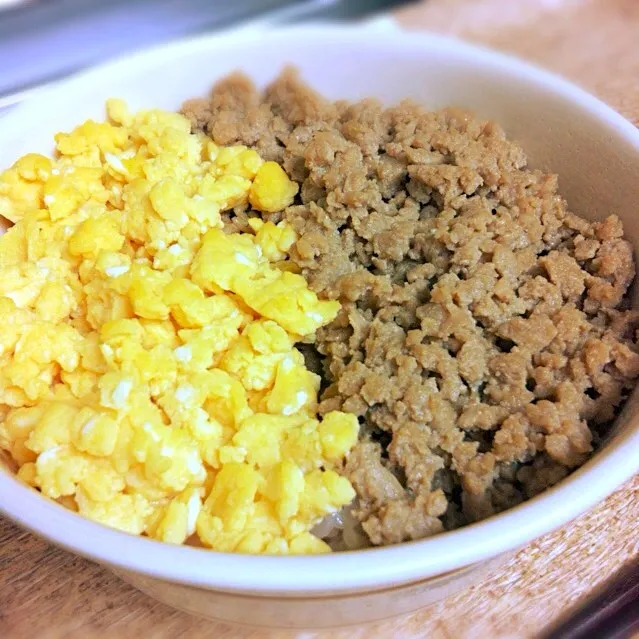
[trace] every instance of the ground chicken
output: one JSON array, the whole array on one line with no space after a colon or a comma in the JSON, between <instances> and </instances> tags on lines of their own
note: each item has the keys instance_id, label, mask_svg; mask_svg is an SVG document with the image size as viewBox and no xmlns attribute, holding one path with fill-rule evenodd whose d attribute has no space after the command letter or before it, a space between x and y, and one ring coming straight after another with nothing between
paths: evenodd
<instances>
[{"instance_id":1,"label":"ground chicken","mask_svg":"<svg viewBox=\"0 0 639 639\"><path fill-rule=\"evenodd\" d=\"M317 332L316 353L306 352L324 376L321 411L343 410L355 413L361 422L360 443L342 469L359 493L353 512L373 545L386 544L424 537L480 519L513 506L558 482L591 455L639 376L638 313L626 310L625 294L634 276L633 252L613 211L605 220L592 223L569 212L558 192L557 177L527 168L524 152L496 125L455 109L430 112L410 102L386 109L372 99L353 104L324 100L288 70L261 94L243 76L232 76L217 85L208 99L188 101L182 111L218 144L247 144L268 160L278 161L301 189L293 205L266 218L288 221L300 237L290 251L293 262L320 297L339 300L343 307L334 322ZM227 231L247 231L251 210L241 206L225 217Z\"/></svg>"}]
</instances>

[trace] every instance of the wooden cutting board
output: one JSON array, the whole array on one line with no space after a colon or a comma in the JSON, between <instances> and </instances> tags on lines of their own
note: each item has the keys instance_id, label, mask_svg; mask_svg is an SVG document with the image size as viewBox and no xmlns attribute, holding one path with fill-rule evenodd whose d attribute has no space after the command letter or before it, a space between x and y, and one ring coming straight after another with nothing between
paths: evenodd
<instances>
[{"instance_id":1,"label":"wooden cutting board","mask_svg":"<svg viewBox=\"0 0 639 639\"><path fill-rule=\"evenodd\" d=\"M522 551L486 581L420 613L366 628L320 633L290 633L237 629L199 619L174 611L130 587L103 568L55 548L0 518L0 639L127 639L131 638L172 639L183 636L189 639L273 639L288 636L303 639L471 639L478 638L511 639L532 637L595 589L631 558L639 556L639 536L636 532L639 519L639 476L592 511L556 533L544 537ZM639 0L428 0L399 12L397 18L409 29L423 28L453 34L509 51L559 72L589 89L635 122L639 122Z\"/></svg>"}]
</instances>

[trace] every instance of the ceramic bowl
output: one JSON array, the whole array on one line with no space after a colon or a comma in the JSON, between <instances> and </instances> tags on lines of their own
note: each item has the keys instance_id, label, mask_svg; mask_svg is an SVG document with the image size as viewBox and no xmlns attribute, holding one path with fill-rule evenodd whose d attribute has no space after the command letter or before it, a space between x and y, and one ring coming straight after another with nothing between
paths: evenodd
<instances>
[{"instance_id":1,"label":"ceramic bowl","mask_svg":"<svg viewBox=\"0 0 639 639\"><path fill-rule=\"evenodd\" d=\"M51 152L53 132L69 129L89 117L102 118L106 97L124 97L133 109L152 106L176 110L184 99L205 94L216 79L241 68L261 84L271 81L287 63L294 63L308 82L327 97L355 99L373 95L389 104L409 97L433 108L451 105L467 107L502 124L511 137L521 142L533 166L560 174L560 189L573 211L595 220L615 212L624 222L628 239L639 249L639 132L627 121L593 97L561 79L508 57L437 36L371 28L317 26L204 37L150 50L83 73L36 96L0 120L0 168L5 168L24 152ZM193 547L175 547L102 527L68 511L21 484L8 472L0 472L0 510L19 524L58 545L108 566L132 583L166 603L212 618L247 624L295 628L316 628L372 621L420 608L474 581L513 550L558 527L594 505L639 470L639 404L634 393L605 445L587 464L552 489L526 503L483 522L425 540L384 548L309 557L272 557L223 554Z\"/></svg>"}]
</instances>

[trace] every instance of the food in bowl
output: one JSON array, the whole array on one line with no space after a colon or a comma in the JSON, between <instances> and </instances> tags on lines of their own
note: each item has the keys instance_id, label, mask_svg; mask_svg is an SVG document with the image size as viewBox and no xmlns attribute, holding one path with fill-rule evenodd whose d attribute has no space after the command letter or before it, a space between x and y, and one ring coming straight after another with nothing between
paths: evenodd
<instances>
[{"instance_id":1,"label":"food in bowl","mask_svg":"<svg viewBox=\"0 0 639 639\"><path fill-rule=\"evenodd\" d=\"M635 274L632 253L615 215L595 224L571 214L557 192L557 178L527 169L524 153L495 124L481 122L460 110L429 112L408 102L386 110L370 99L357 104L325 100L287 71L262 94L240 75L217 84L210 98L187 101L181 115L152 112L132 117L119 102L110 103L110 124L86 124L58 140L59 160L27 156L0 179L0 213L16 223L0 242L4 305L3 421L0 442L19 467L18 476L48 495L102 523L175 543L196 542L223 551L300 553L397 543L455 528L513 506L557 482L588 458L620 408L639 372L636 336L637 313L627 309L626 292Z\"/></svg>"}]
</instances>

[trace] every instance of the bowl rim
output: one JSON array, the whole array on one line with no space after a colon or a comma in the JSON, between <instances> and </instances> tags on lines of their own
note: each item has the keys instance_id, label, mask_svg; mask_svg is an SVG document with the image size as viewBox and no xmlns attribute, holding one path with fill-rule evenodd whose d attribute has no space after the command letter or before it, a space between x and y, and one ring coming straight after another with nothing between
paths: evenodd
<instances>
[{"instance_id":1,"label":"bowl rim","mask_svg":"<svg viewBox=\"0 0 639 639\"><path fill-rule=\"evenodd\" d=\"M186 546L176 546L114 530L81 517L19 482L14 476L0 471L0 512L27 529L61 547L98 562L159 579L217 590L241 592L300 594L377 589L415 581L447 573L519 547L564 524L596 504L639 470L639 458L628 453L639 444L639 429L635 426L616 436L588 462L557 485L523 504L483 521L427 539L392 546L316 556L266 556L233 554ZM629 122L591 94L556 75L515 58L448 37L421 32L413 33L397 29L375 32L376 46L462 54L476 63L517 76L594 117L612 135L623 138L635 149L639 165L639 131ZM34 99L28 99L0 120L0 133L39 113L42 103L49 105L64 104L66 93L89 91L91 86L135 69L160 67L163 61L202 50L253 42L261 35L251 30L225 34L209 34L155 47L96 66L46 89ZM370 45L371 29L348 26L305 25L272 29L267 36L274 47L279 38L305 40L320 37L345 45Z\"/></svg>"}]
</instances>

